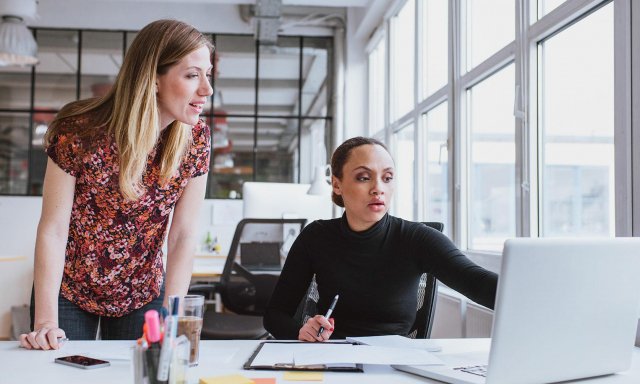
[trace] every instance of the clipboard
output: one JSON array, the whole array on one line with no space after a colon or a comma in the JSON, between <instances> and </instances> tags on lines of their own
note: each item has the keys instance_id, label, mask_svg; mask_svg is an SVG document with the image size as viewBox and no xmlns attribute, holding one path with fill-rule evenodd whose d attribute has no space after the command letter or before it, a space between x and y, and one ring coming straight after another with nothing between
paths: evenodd
<instances>
[{"instance_id":1,"label":"clipboard","mask_svg":"<svg viewBox=\"0 0 640 384\"><path fill-rule=\"evenodd\" d=\"M253 365L253 362L260 353L265 344L301 344L300 342L292 341L286 341L282 342L276 341L263 341L258 346L246 362L244 363L243 368L247 370L276 370L299 371L326 371L349 372L363 372L362 364L353 363L352 365L327 365L323 364L309 365L297 365L289 363L279 363L272 365ZM327 342L323 343L315 343L315 345L348 344L354 344L349 342Z\"/></svg>"}]
</instances>

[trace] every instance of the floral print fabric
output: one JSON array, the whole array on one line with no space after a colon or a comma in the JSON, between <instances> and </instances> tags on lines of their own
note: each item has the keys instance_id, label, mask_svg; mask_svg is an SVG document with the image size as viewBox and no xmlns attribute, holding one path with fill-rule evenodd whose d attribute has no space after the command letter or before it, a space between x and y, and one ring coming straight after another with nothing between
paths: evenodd
<instances>
[{"instance_id":1,"label":"floral print fabric","mask_svg":"<svg viewBox=\"0 0 640 384\"><path fill-rule=\"evenodd\" d=\"M120 193L119 184L118 154L116 144L112 136L105 134L85 144L75 133L74 129L65 130L51 139L46 149L48 156L65 171L76 178L75 192L69 227L69 231L61 290L61 295L88 312L102 316L119 317L125 315L158 297L163 280L162 246L170 214L190 178L208 173L211 143L210 128L201 120L192 128L193 140L184 160L176 172L166 184L159 183L160 157L163 141L162 135L148 158L146 171L143 176L143 185L147 188L137 201L126 201ZM78 122L70 121L70 125L78 125Z\"/></svg>"}]
</instances>

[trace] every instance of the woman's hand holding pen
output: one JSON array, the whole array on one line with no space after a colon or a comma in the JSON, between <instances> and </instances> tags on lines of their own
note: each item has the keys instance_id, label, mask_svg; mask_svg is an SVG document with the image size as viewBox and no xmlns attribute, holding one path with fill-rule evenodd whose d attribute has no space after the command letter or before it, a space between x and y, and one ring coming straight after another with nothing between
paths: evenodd
<instances>
[{"instance_id":1,"label":"woman's hand holding pen","mask_svg":"<svg viewBox=\"0 0 640 384\"><path fill-rule=\"evenodd\" d=\"M20 335L20 346L27 349L40 349L44 350L59 349L61 341L66 340L65 331L59 328L56 323L47 322L36 326L34 331L29 333Z\"/></svg>"},{"instance_id":2,"label":"woman's hand holding pen","mask_svg":"<svg viewBox=\"0 0 640 384\"><path fill-rule=\"evenodd\" d=\"M328 319L321 315L316 315L315 317L309 318L305 325L300 329L299 333L298 340L311 342L322 341L328 340L333 332L335 323L333 318ZM320 328L324 328L322 332L320 332Z\"/></svg>"},{"instance_id":3,"label":"woman's hand holding pen","mask_svg":"<svg viewBox=\"0 0 640 384\"><path fill-rule=\"evenodd\" d=\"M299 330L299 340L306 341L323 341L328 340L334 329L334 321L331 316L337 304L339 298L339 294L336 294L331 303L325 315L324 316L318 315L308 320L306 324Z\"/></svg>"}]
</instances>

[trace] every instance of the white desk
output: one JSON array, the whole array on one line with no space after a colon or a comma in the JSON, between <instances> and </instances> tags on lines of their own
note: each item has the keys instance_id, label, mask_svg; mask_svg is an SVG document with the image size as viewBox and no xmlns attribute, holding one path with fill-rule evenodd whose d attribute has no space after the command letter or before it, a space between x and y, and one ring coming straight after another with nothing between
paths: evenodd
<instances>
[{"instance_id":1,"label":"white desk","mask_svg":"<svg viewBox=\"0 0 640 384\"><path fill-rule=\"evenodd\" d=\"M195 254L192 275L192 280L200 280L204 279L217 280L222 273L227 256L208 254Z\"/></svg>"},{"instance_id":2,"label":"white desk","mask_svg":"<svg viewBox=\"0 0 640 384\"><path fill-rule=\"evenodd\" d=\"M132 383L131 360L117 360L117 358L129 359L132 342L126 341L70 341L59 351L31 351L18 348L16 341L0 342L0 382L4 384L25 383L76 384ZM247 377L275 377L278 383L289 383L282 380L282 371L248 371L241 369L242 365L255 349L258 341L202 341L201 345L199 366L191 369L189 375L191 383L198 383L198 378L231 374L241 374ZM394 370L388 366L365 365L363 373L347 373L325 372L322 383L335 384L370 383L374 384L437 383L430 380ZM619 374L580 381L590 384L636 384L640 382L640 348L635 348L632 369ZM53 363L54 358L72 354L83 354L94 357L103 358L111 361L111 367L90 370L84 370ZM489 339L438 339L445 353L484 351L489 349Z\"/></svg>"}]
</instances>

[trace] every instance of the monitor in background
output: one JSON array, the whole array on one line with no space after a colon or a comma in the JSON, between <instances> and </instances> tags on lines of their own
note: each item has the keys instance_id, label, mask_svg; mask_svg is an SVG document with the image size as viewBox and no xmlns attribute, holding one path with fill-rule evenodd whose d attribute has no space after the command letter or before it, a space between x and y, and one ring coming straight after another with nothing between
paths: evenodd
<instances>
[{"instance_id":1,"label":"monitor in background","mask_svg":"<svg viewBox=\"0 0 640 384\"><path fill-rule=\"evenodd\" d=\"M256 182L243 182L243 218L285 218L289 219L302 218L307 219L307 224L318 219L328 219L332 218L333 205L330 195L325 196L311 195L307 194L310 184ZM280 251L284 258L301 230L298 225L285 225L282 229L281 239L282 243Z\"/></svg>"},{"instance_id":2,"label":"monitor in background","mask_svg":"<svg viewBox=\"0 0 640 384\"><path fill-rule=\"evenodd\" d=\"M243 218L306 218L308 223L318 219L328 219L332 218L332 210L333 204L329 195L325 196L307 195L310 184L279 183L261 182L245 182L243 185Z\"/></svg>"}]
</instances>

